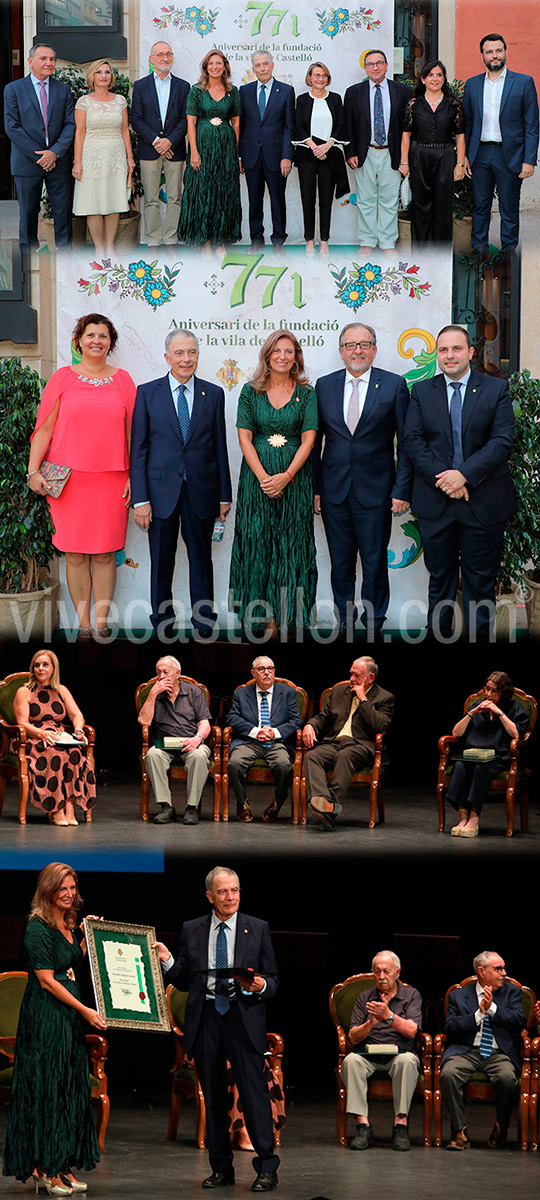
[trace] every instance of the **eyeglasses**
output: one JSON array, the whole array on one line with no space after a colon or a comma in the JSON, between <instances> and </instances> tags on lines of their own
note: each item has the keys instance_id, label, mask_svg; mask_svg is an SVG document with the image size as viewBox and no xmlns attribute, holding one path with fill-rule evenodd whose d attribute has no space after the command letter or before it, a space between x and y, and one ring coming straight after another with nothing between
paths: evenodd
<instances>
[{"instance_id":1,"label":"eyeglasses","mask_svg":"<svg viewBox=\"0 0 540 1200\"><path fill-rule=\"evenodd\" d=\"M258 667L254 669L256 670L260 673L265 674L270 674L274 673L275 669L274 667Z\"/></svg>"},{"instance_id":2,"label":"eyeglasses","mask_svg":"<svg viewBox=\"0 0 540 1200\"><path fill-rule=\"evenodd\" d=\"M370 60L369 62L365 62L364 65L367 70L370 67L382 67L387 65L384 60L378 60L374 61Z\"/></svg>"},{"instance_id":3,"label":"eyeglasses","mask_svg":"<svg viewBox=\"0 0 540 1200\"><path fill-rule=\"evenodd\" d=\"M369 347L374 345L373 341L360 341L358 342L350 342L344 343L343 348L350 352L351 352L358 348L364 350L364 351L369 349Z\"/></svg>"},{"instance_id":4,"label":"eyeglasses","mask_svg":"<svg viewBox=\"0 0 540 1200\"><path fill-rule=\"evenodd\" d=\"M160 59L164 59L173 58L173 53L171 52L168 52L164 53L157 53L153 55L154 58L160 60Z\"/></svg>"}]
</instances>

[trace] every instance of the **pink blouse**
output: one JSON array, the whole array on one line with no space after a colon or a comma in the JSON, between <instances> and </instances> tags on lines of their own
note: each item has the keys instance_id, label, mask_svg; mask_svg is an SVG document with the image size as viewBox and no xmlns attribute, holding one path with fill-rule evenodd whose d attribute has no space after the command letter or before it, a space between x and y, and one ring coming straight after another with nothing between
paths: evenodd
<instances>
[{"instance_id":1,"label":"pink blouse","mask_svg":"<svg viewBox=\"0 0 540 1200\"><path fill-rule=\"evenodd\" d=\"M57 418L51 439L45 455L52 462L86 472L117 471L128 469L129 459L126 432L126 418L130 429L135 399L136 387L130 375L124 370L118 369L108 382L97 385L91 381L85 381L67 365L59 369L50 377L43 392L33 435L51 414L57 401L60 400Z\"/></svg>"}]
</instances>

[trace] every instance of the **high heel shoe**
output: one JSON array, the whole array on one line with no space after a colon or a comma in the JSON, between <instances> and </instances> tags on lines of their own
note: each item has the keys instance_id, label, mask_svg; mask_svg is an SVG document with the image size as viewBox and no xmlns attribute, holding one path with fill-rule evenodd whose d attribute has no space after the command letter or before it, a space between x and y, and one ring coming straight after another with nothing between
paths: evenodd
<instances>
[{"instance_id":1,"label":"high heel shoe","mask_svg":"<svg viewBox=\"0 0 540 1200\"><path fill-rule=\"evenodd\" d=\"M60 1177L65 1184L70 1187L71 1191L74 1193L82 1193L88 1191L88 1184L74 1179L70 1179L66 1173L60 1171Z\"/></svg>"},{"instance_id":2,"label":"high heel shoe","mask_svg":"<svg viewBox=\"0 0 540 1200\"><path fill-rule=\"evenodd\" d=\"M34 1181L36 1196L38 1193L39 1187L43 1186L50 1196L64 1196L72 1194L73 1189L71 1185L68 1186L64 1184L59 1185L52 1183L52 1180L46 1176L44 1172L34 1171L32 1176Z\"/></svg>"},{"instance_id":3,"label":"high heel shoe","mask_svg":"<svg viewBox=\"0 0 540 1200\"><path fill-rule=\"evenodd\" d=\"M67 819L57 820L54 819L54 814L50 813L48 816L48 820L50 824L57 826L68 826L69 822Z\"/></svg>"}]
</instances>

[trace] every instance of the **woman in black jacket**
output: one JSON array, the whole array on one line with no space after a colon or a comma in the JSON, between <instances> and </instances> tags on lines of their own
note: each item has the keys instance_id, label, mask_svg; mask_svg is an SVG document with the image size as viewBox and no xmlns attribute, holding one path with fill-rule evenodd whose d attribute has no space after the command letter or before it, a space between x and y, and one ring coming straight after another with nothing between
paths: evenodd
<instances>
[{"instance_id":1,"label":"woman in black jacket","mask_svg":"<svg viewBox=\"0 0 540 1200\"><path fill-rule=\"evenodd\" d=\"M294 162L298 169L304 221L304 235L306 242L306 254L311 257L314 253L316 195L318 186L319 198L320 254L327 257L330 231L331 211L334 193L338 198L349 191L349 184L344 156L341 146L345 145L342 101L340 95L326 90L332 79L328 68L323 62L314 62L308 69L305 80L310 90L297 98L295 126L292 140L295 147Z\"/></svg>"}]
</instances>

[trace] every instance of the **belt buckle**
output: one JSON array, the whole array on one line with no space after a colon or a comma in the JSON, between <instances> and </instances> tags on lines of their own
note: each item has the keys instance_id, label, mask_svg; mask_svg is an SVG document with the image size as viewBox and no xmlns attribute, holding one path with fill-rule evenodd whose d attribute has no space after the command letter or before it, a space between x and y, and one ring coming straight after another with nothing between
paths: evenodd
<instances>
[{"instance_id":1,"label":"belt buckle","mask_svg":"<svg viewBox=\"0 0 540 1200\"><path fill-rule=\"evenodd\" d=\"M220 126L223 122L222 118L216 117L212 117L214 118L210 118L210 123L215 126Z\"/></svg>"}]
</instances>

